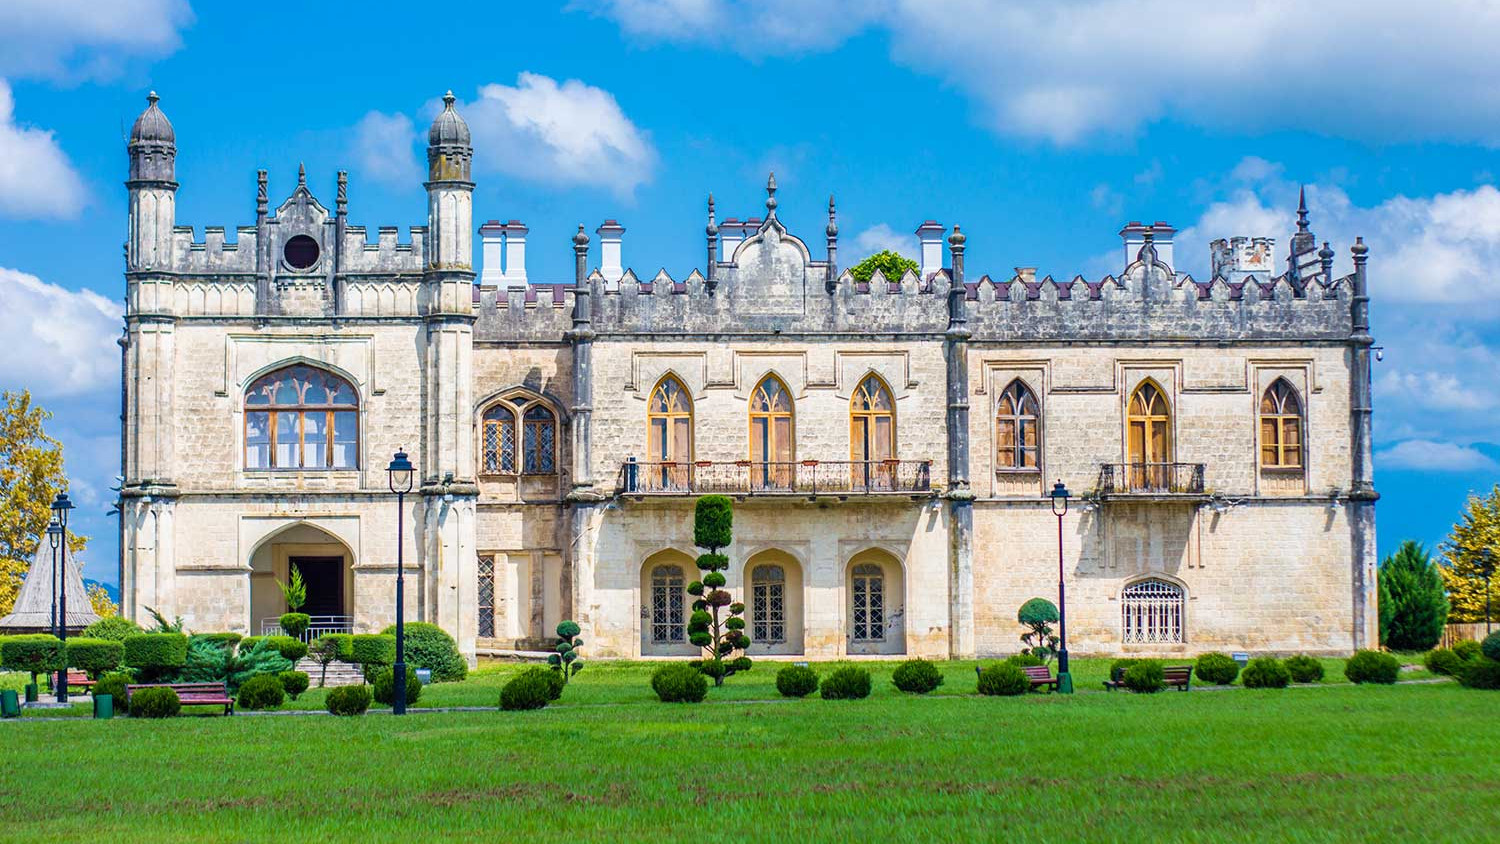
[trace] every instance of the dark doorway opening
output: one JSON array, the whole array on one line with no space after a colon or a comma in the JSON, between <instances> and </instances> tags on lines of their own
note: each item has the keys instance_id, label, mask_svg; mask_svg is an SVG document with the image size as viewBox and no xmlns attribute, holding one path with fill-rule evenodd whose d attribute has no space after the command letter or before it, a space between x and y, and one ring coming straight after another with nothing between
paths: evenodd
<instances>
[{"instance_id":1,"label":"dark doorway opening","mask_svg":"<svg viewBox=\"0 0 1500 844\"><path fill-rule=\"evenodd\" d=\"M294 556L289 558L289 565L298 568L306 585L307 597L301 612L313 616L332 616L345 615L343 561L342 556Z\"/></svg>"}]
</instances>

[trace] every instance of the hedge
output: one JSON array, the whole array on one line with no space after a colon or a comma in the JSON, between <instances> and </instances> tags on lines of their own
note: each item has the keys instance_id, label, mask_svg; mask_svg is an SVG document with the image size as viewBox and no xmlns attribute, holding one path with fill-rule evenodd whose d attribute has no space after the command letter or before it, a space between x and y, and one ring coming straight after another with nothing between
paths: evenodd
<instances>
[{"instance_id":1,"label":"hedge","mask_svg":"<svg viewBox=\"0 0 1500 844\"><path fill-rule=\"evenodd\" d=\"M357 634L352 637L351 646L351 659L354 663L367 666L374 665L394 665L396 653L394 636L374 634Z\"/></svg>"},{"instance_id":2,"label":"hedge","mask_svg":"<svg viewBox=\"0 0 1500 844\"><path fill-rule=\"evenodd\" d=\"M410 666L431 670L431 682L463 681L467 676L468 666L453 637L437 625L423 622L405 623L404 634L405 661ZM381 632L394 638L395 629L394 624Z\"/></svg>"},{"instance_id":3,"label":"hedge","mask_svg":"<svg viewBox=\"0 0 1500 844\"><path fill-rule=\"evenodd\" d=\"M49 634L24 634L6 637L0 643L0 663L8 670L30 673L35 683L36 675L58 670L64 667L65 657L64 647L61 640Z\"/></svg>"},{"instance_id":4,"label":"hedge","mask_svg":"<svg viewBox=\"0 0 1500 844\"><path fill-rule=\"evenodd\" d=\"M97 679L102 672L112 671L122 663L124 648L122 642L103 639L78 638L68 640L66 646L67 666L85 671L90 679Z\"/></svg>"},{"instance_id":5,"label":"hedge","mask_svg":"<svg viewBox=\"0 0 1500 844\"><path fill-rule=\"evenodd\" d=\"M188 637L180 633L147 633L128 637L123 641L124 654L124 664L136 669L161 669L182 667L186 659L188 643Z\"/></svg>"},{"instance_id":6,"label":"hedge","mask_svg":"<svg viewBox=\"0 0 1500 844\"><path fill-rule=\"evenodd\" d=\"M338 660L346 662L353 662L353 635L345 633L330 633L320 636L316 641L334 641L338 643Z\"/></svg>"},{"instance_id":7,"label":"hedge","mask_svg":"<svg viewBox=\"0 0 1500 844\"><path fill-rule=\"evenodd\" d=\"M308 649L307 644L294 637L282 635L265 636L265 641L274 645L283 657L294 663L307 655Z\"/></svg>"}]
</instances>

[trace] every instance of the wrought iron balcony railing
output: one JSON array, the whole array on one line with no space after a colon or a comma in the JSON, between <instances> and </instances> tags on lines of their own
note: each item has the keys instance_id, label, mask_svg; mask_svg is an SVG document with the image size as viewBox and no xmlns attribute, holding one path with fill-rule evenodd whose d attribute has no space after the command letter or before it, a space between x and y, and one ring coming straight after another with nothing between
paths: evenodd
<instances>
[{"instance_id":1,"label":"wrought iron balcony railing","mask_svg":"<svg viewBox=\"0 0 1500 844\"><path fill-rule=\"evenodd\" d=\"M1120 463L1102 465L1099 480L1099 492L1104 495L1205 495L1204 473L1206 467L1200 463Z\"/></svg>"},{"instance_id":2,"label":"wrought iron balcony railing","mask_svg":"<svg viewBox=\"0 0 1500 844\"><path fill-rule=\"evenodd\" d=\"M855 495L927 493L931 491L930 461L896 460L870 461L830 461L756 462L752 461L638 462L632 458L622 465L617 486L622 494L685 495L713 493L763 495Z\"/></svg>"}]
</instances>

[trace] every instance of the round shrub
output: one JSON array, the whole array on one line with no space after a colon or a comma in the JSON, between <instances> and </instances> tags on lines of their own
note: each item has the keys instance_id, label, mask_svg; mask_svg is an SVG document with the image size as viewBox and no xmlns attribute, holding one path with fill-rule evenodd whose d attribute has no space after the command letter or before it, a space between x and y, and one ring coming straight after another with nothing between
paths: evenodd
<instances>
[{"instance_id":1,"label":"round shrub","mask_svg":"<svg viewBox=\"0 0 1500 844\"><path fill-rule=\"evenodd\" d=\"M927 694L943 684L943 677L936 665L928 660L918 658L906 661L897 666L892 676L893 683L900 691L920 694Z\"/></svg>"},{"instance_id":2,"label":"round shrub","mask_svg":"<svg viewBox=\"0 0 1500 844\"><path fill-rule=\"evenodd\" d=\"M351 640L351 662L362 665L392 665L395 661L395 640L393 635L363 634L354 634Z\"/></svg>"},{"instance_id":3,"label":"round shrub","mask_svg":"<svg viewBox=\"0 0 1500 844\"><path fill-rule=\"evenodd\" d=\"M1472 659L1481 654L1481 646L1479 642L1469 639L1465 639L1457 642L1453 645L1452 650L1463 660L1467 661Z\"/></svg>"},{"instance_id":4,"label":"round shrub","mask_svg":"<svg viewBox=\"0 0 1500 844\"><path fill-rule=\"evenodd\" d=\"M280 626L286 635L300 639L310 625L311 617L305 613L297 612L288 612L279 617Z\"/></svg>"},{"instance_id":5,"label":"round shrub","mask_svg":"<svg viewBox=\"0 0 1500 844\"><path fill-rule=\"evenodd\" d=\"M1045 660L1029 652L1023 652L1007 657L1004 661L1009 664L1022 668L1029 667L1038 667L1046 664Z\"/></svg>"},{"instance_id":6,"label":"round shrub","mask_svg":"<svg viewBox=\"0 0 1500 844\"><path fill-rule=\"evenodd\" d=\"M871 691L871 675L866 669L855 666L844 666L836 669L820 682L820 698L827 700L862 699L868 697Z\"/></svg>"},{"instance_id":7,"label":"round shrub","mask_svg":"<svg viewBox=\"0 0 1500 844\"><path fill-rule=\"evenodd\" d=\"M179 714L181 707L180 698L173 689L162 687L139 689L132 694L129 708L132 717L153 718L170 718Z\"/></svg>"},{"instance_id":8,"label":"round shrub","mask_svg":"<svg viewBox=\"0 0 1500 844\"><path fill-rule=\"evenodd\" d=\"M242 709L251 710L271 709L279 706L285 701L285 691L278 676L269 674L259 674L247 679L239 689L237 703Z\"/></svg>"},{"instance_id":9,"label":"round shrub","mask_svg":"<svg viewBox=\"0 0 1500 844\"><path fill-rule=\"evenodd\" d=\"M330 641L337 643L337 659L346 662L353 662L353 635L345 633L329 633L319 637L314 643Z\"/></svg>"},{"instance_id":10,"label":"round shrub","mask_svg":"<svg viewBox=\"0 0 1500 844\"><path fill-rule=\"evenodd\" d=\"M1201 654L1197 659L1194 666L1194 675L1202 682L1214 685L1227 685L1232 684L1238 675L1240 670L1238 663L1226 654L1215 652Z\"/></svg>"},{"instance_id":11,"label":"round shrub","mask_svg":"<svg viewBox=\"0 0 1500 844\"><path fill-rule=\"evenodd\" d=\"M186 635L178 633L149 633L130 636L123 641L123 654L124 664L138 670L139 675L148 682L163 676L182 666L186 660L188 639Z\"/></svg>"},{"instance_id":12,"label":"round shrub","mask_svg":"<svg viewBox=\"0 0 1500 844\"><path fill-rule=\"evenodd\" d=\"M108 694L112 697L114 709L122 713L128 713L127 687L132 681L128 674L120 673L113 673L106 675L95 682L91 689L91 694L96 697L100 695Z\"/></svg>"},{"instance_id":13,"label":"round shrub","mask_svg":"<svg viewBox=\"0 0 1500 844\"><path fill-rule=\"evenodd\" d=\"M0 643L0 661L8 670L28 672L34 676L62 668L65 661L64 645L60 639L49 634L24 634L5 637Z\"/></svg>"},{"instance_id":14,"label":"round shrub","mask_svg":"<svg viewBox=\"0 0 1500 844\"><path fill-rule=\"evenodd\" d=\"M803 698L810 694L818 688L819 682L817 673L808 666L792 665L781 668L777 673L775 679L778 692L785 697Z\"/></svg>"},{"instance_id":15,"label":"round shrub","mask_svg":"<svg viewBox=\"0 0 1500 844\"><path fill-rule=\"evenodd\" d=\"M534 667L525 670L507 682L502 688L499 703L503 711L517 711L534 710L544 708L552 698L553 683L550 675L555 673L548 669Z\"/></svg>"},{"instance_id":16,"label":"round shrub","mask_svg":"<svg viewBox=\"0 0 1500 844\"><path fill-rule=\"evenodd\" d=\"M243 641L233 660L225 662L227 676L225 677L231 690L237 689L253 676L264 675L276 675L294 668L294 662L284 657L276 642L272 641L272 636L254 640L253 644L247 647L248 639Z\"/></svg>"},{"instance_id":17,"label":"round shrub","mask_svg":"<svg viewBox=\"0 0 1500 844\"><path fill-rule=\"evenodd\" d=\"M297 671L285 671L277 675L285 692L292 700L296 700L301 694L307 690L310 684L310 679L308 673Z\"/></svg>"},{"instance_id":18,"label":"round shrub","mask_svg":"<svg viewBox=\"0 0 1500 844\"><path fill-rule=\"evenodd\" d=\"M1125 671L1132 666L1145 660L1138 658L1122 658L1112 661L1110 669L1110 678L1117 681L1122 680Z\"/></svg>"},{"instance_id":19,"label":"round shrub","mask_svg":"<svg viewBox=\"0 0 1500 844\"><path fill-rule=\"evenodd\" d=\"M662 702L683 702L692 703L701 702L706 695L708 687L708 678L699 670L685 663L671 663L658 668L652 675L651 686Z\"/></svg>"},{"instance_id":20,"label":"round shrub","mask_svg":"<svg viewBox=\"0 0 1500 844\"><path fill-rule=\"evenodd\" d=\"M1346 663L1344 672L1347 679L1356 684L1372 683L1381 684L1395 684L1400 670L1400 662L1391 654L1368 650L1359 650Z\"/></svg>"},{"instance_id":21,"label":"round shrub","mask_svg":"<svg viewBox=\"0 0 1500 844\"><path fill-rule=\"evenodd\" d=\"M352 716L361 715L367 711L372 701L372 693L370 687L366 685L352 685L332 688L328 692L325 703L328 712L337 716Z\"/></svg>"},{"instance_id":22,"label":"round shrub","mask_svg":"<svg viewBox=\"0 0 1500 844\"><path fill-rule=\"evenodd\" d=\"M97 678L102 672L111 671L121 664L124 650L122 642L100 639L77 638L67 640L66 653L68 665L86 672L90 678Z\"/></svg>"},{"instance_id":23,"label":"round shrub","mask_svg":"<svg viewBox=\"0 0 1500 844\"><path fill-rule=\"evenodd\" d=\"M567 684L567 679L563 674L561 668L555 669L547 668L547 672L549 684L549 700L554 701L559 700Z\"/></svg>"},{"instance_id":24,"label":"round shrub","mask_svg":"<svg viewBox=\"0 0 1500 844\"><path fill-rule=\"evenodd\" d=\"M1325 671L1322 661L1307 655L1294 655L1283 662L1293 682L1300 683L1318 683L1323 679Z\"/></svg>"},{"instance_id":25,"label":"round shrub","mask_svg":"<svg viewBox=\"0 0 1500 844\"><path fill-rule=\"evenodd\" d=\"M977 690L980 694L990 696L1011 696L1022 695L1030 691L1031 685L1021 666L1006 661L983 668L978 677Z\"/></svg>"},{"instance_id":26,"label":"round shrub","mask_svg":"<svg viewBox=\"0 0 1500 844\"><path fill-rule=\"evenodd\" d=\"M1480 649L1483 656L1491 660L1500 661L1500 631L1496 631L1491 633L1482 641Z\"/></svg>"},{"instance_id":27,"label":"round shrub","mask_svg":"<svg viewBox=\"0 0 1500 844\"><path fill-rule=\"evenodd\" d=\"M283 635L264 637L264 640L274 646L284 658L294 663L306 656L308 651L308 645L295 637Z\"/></svg>"},{"instance_id":28,"label":"round shrub","mask_svg":"<svg viewBox=\"0 0 1500 844\"><path fill-rule=\"evenodd\" d=\"M393 705L395 693L394 685L395 675L394 668L390 666L384 666L375 670L372 677L372 690L375 701L385 705ZM416 703L421 695L422 685L418 679L414 667L406 666L406 702L408 706Z\"/></svg>"},{"instance_id":29,"label":"round shrub","mask_svg":"<svg viewBox=\"0 0 1500 844\"><path fill-rule=\"evenodd\" d=\"M111 616L99 620L85 628L82 632L82 637L94 639L103 639L122 642L126 637L144 632L140 626L131 620L118 616Z\"/></svg>"},{"instance_id":30,"label":"round shrub","mask_svg":"<svg viewBox=\"0 0 1500 844\"><path fill-rule=\"evenodd\" d=\"M468 665L452 636L435 624L420 622L409 622L404 625L404 640L405 660L408 665L430 670L433 683L462 681L467 677ZM393 624L381 632L394 638L395 628Z\"/></svg>"},{"instance_id":31,"label":"round shrub","mask_svg":"<svg viewBox=\"0 0 1500 844\"><path fill-rule=\"evenodd\" d=\"M1272 657L1257 657L1248 663L1243 673L1242 684L1247 688L1286 688L1291 680L1291 674L1281 661Z\"/></svg>"},{"instance_id":32,"label":"round shrub","mask_svg":"<svg viewBox=\"0 0 1500 844\"><path fill-rule=\"evenodd\" d=\"M1483 655L1463 665L1458 677L1462 685L1471 688L1491 690L1500 689L1500 662Z\"/></svg>"},{"instance_id":33,"label":"round shrub","mask_svg":"<svg viewBox=\"0 0 1500 844\"><path fill-rule=\"evenodd\" d=\"M1466 662L1451 649L1445 648L1437 648L1425 654L1424 665L1428 671L1440 675L1457 677Z\"/></svg>"},{"instance_id":34,"label":"round shrub","mask_svg":"<svg viewBox=\"0 0 1500 844\"><path fill-rule=\"evenodd\" d=\"M1122 678L1126 688L1136 693L1156 693L1165 688L1164 673L1164 667L1160 661L1147 659L1138 661L1126 667Z\"/></svg>"}]
</instances>

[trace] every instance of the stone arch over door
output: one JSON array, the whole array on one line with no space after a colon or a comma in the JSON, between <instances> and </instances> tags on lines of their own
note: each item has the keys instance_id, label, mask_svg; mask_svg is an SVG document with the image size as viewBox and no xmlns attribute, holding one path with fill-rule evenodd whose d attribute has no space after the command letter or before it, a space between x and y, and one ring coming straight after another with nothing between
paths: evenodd
<instances>
[{"instance_id":1,"label":"stone arch over door","mask_svg":"<svg viewBox=\"0 0 1500 844\"><path fill-rule=\"evenodd\" d=\"M249 554L250 586L249 630L252 635L259 635L287 610L278 582L288 583L293 565L300 570L307 587L307 603L301 611L320 619L331 619L317 625L351 623L355 608L353 573L355 558L352 548L338 535L311 522L295 522L279 529L262 539ZM345 620L334 622L333 617Z\"/></svg>"},{"instance_id":2,"label":"stone arch over door","mask_svg":"<svg viewBox=\"0 0 1500 844\"><path fill-rule=\"evenodd\" d=\"M698 655L701 651L688 641L686 629L693 598L686 593L686 586L696 578L697 568L692 556L675 549L668 549L651 554L642 564L640 575L640 651L642 656Z\"/></svg>"},{"instance_id":3,"label":"stone arch over door","mask_svg":"<svg viewBox=\"0 0 1500 844\"><path fill-rule=\"evenodd\" d=\"M805 652L804 635L805 625L804 580L801 566L795 557L784 551L769 548L750 557L745 566L743 582L747 630L751 639L750 654L799 655Z\"/></svg>"},{"instance_id":4,"label":"stone arch over door","mask_svg":"<svg viewBox=\"0 0 1500 844\"><path fill-rule=\"evenodd\" d=\"M845 595L844 605L847 652L852 655L887 654L902 654L906 652L904 615L904 568L897 558L883 549L871 548L855 553L846 564L844 577Z\"/></svg>"}]
</instances>

